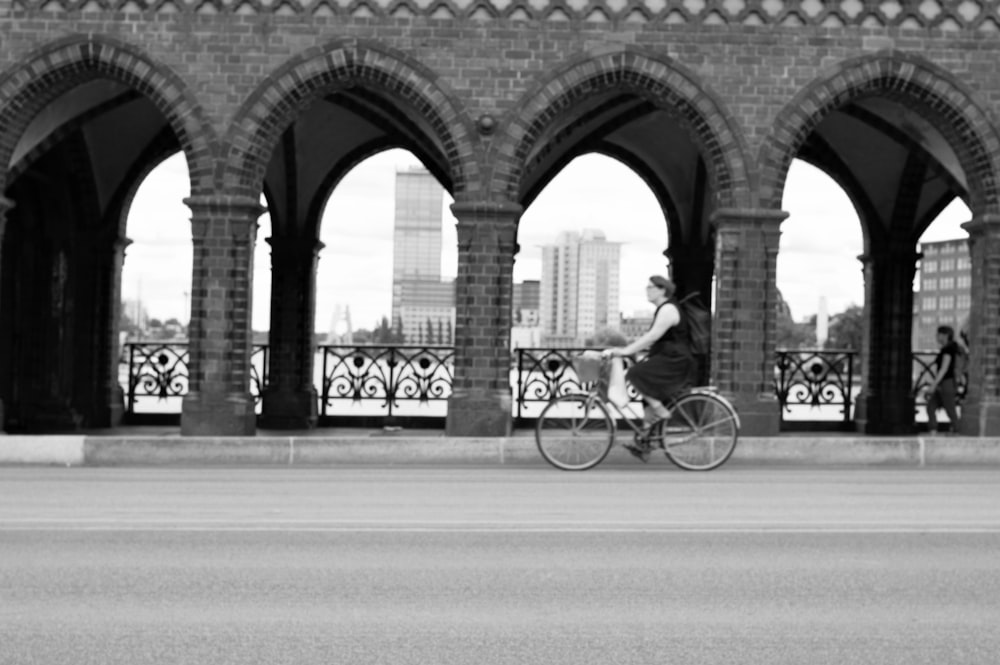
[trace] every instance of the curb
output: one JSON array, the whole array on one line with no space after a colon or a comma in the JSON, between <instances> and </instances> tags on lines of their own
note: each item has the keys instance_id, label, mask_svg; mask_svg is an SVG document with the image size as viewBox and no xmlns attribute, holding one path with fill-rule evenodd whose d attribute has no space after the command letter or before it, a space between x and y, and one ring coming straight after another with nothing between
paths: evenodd
<instances>
[{"instance_id":1,"label":"curb","mask_svg":"<svg viewBox=\"0 0 1000 665\"><path fill-rule=\"evenodd\" d=\"M324 436L196 437L164 436L34 436L0 435L0 465L120 466L217 465L253 465L276 466L448 464L492 465L529 464L545 465L530 436L488 438L429 436ZM741 440L728 464L851 465L888 465L914 467L941 465L1000 465L1000 438L944 437L902 437L898 438L818 436L747 437ZM635 463L627 453L617 446L604 463Z\"/></svg>"}]
</instances>

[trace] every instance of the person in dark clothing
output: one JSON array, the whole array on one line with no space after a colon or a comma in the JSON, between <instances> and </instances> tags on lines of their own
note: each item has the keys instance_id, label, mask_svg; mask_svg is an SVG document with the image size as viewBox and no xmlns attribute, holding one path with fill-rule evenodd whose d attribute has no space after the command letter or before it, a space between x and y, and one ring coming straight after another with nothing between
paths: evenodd
<instances>
[{"instance_id":1,"label":"person in dark clothing","mask_svg":"<svg viewBox=\"0 0 1000 665\"><path fill-rule=\"evenodd\" d=\"M669 411L664 403L678 393L694 385L697 374L697 362L690 348L686 326L679 309L672 299L675 291L675 285L666 277L655 275L650 277L646 287L647 299L656 306L653 323L648 331L625 347L606 349L605 354L615 356L630 356L648 349L647 357L633 365L626 374L627 379L641 395L644 401L644 423L647 430L655 423L670 416Z\"/></svg>"},{"instance_id":2,"label":"person in dark clothing","mask_svg":"<svg viewBox=\"0 0 1000 665\"><path fill-rule=\"evenodd\" d=\"M937 341L941 347L934 362L934 374L927 388L927 412L929 432L934 435L937 431L937 422L936 411L942 407L945 411L952 425L952 431L957 426L958 418L956 407L956 378L955 371L956 363L959 353L959 347L954 338L954 330L949 326L939 326L937 330Z\"/></svg>"}]
</instances>

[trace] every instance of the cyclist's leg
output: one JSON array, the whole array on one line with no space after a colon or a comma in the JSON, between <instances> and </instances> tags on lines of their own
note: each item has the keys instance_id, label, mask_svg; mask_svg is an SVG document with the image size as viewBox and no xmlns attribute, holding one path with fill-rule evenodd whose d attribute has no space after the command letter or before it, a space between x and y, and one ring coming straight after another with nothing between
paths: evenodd
<instances>
[{"instance_id":1,"label":"cyclist's leg","mask_svg":"<svg viewBox=\"0 0 1000 665\"><path fill-rule=\"evenodd\" d=\"M670 412L665 403L648 395L644 395L643 398L645 407L644 410L644 417L645 425L650 426L661 420L666 419L670 417Z\"/></svg>"}]
</instances>

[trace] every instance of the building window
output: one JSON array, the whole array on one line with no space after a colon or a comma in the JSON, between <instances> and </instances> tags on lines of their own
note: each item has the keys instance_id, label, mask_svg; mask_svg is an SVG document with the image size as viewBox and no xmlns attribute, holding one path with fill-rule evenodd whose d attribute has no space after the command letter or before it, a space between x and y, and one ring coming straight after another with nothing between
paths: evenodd
<instances>
[{"instance_id":1,"label":"building window","mask_svg":"<svg viewBox=\"0 0 1000 665\"><path fill-rule=\"evenodd\" d=\"M932 311L937 309L937 298L934 296L924 296L922 303L922 307L924 311Z\"/></svg>"},{"instance_id":2,"label":"building window","mask_svg":"<svg viewBox=\"0 0 1000 665\"><path fill-rule=\"evenodd\" d=\"M954 296L941 296L939 302L939 309L944 310L950 310L954 308Z\"/></svg>"},{"instance_id":3,"label":"building window","mask_svg":"<svg viewBox=\"0 0 1000 665\"><path fill-rule=\"evenodd\" d=\"M958 277L956 281L957 285L957 288L969 288L971 285L971 277L967 275L963 275Z\"/></svg>"},{"instance_id":4,"label":"building window","mask_svg":"<svg viewBox=\"0 0 1000 665\"><path fill-rule=\"evenodd\" d=\"M958 269L969 269L971 266L971 259L968 257L962 257L957 259L957 265L956 263Z\"/></svg>"},{"instance_id":5,"label":"building window","mask_svg":"<svg viewBox=\"0 0 1000 665\"><path fill-rule=\"evenodd\" d=\"M937 279L924 279L923 282L923 289L929 291L933 291L937 289Z\"/></svg>"},{"instance_id":6,"label":"building window","mask_svg":"<svg viewBox=\"0 0 1000 665\"><path fill-rule=\"evenodd\" d=\"M957 308L961 310L965 310L970 308L971 300L970 295L965 294L957 296L956 304Z\"/></svg>"},{"instance_id":7,"label":"building window","mask_svg":"<svg viewBox=\"0 0 1000 665\"><path fill-rule=\"evenodd\" d=\"M933 273L937 272L937 261L926 261L923 267L923 271L927 273Z\"/></svg>"},{"instance_id":8,"label":"building window","mask_svg":"<svg viewBox=\"0 0 1000 665\"><path fill-rule=\"evenodd\" d=\"M955 263L955 259L942 259L940 263L940 272L946 272L954 270Z\"/></svg>"},{"instance_id":9,"label":"building window","mask_svg":"<svg viewBox=\"0 0 1000 665\"><path fill-rule=\"evenodd\" d=\"M954 277L944 277L940 279L940 290L950 290L954 288Z\"/></svg>"}]
</instances>

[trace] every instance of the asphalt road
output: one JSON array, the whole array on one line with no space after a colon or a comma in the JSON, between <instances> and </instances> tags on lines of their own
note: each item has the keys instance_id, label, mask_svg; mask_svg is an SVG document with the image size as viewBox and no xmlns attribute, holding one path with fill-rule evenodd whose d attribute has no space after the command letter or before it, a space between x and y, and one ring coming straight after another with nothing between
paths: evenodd
<instances>
[{"instance_id":1,"label":"asphalt road","mask_svg":"<svg viewBox=\"0 0 1000 665\"><path fill-rule=\"evenodd\" d=\"M330 469L91 469L0 468L0 664L311 664L315 663L462 664L767 663L995 663L1000 646L1000 472L963 469L727 469L701 475L641 466L568 474L546 469L422 468Z\"/></svg>"}]
</instances>

